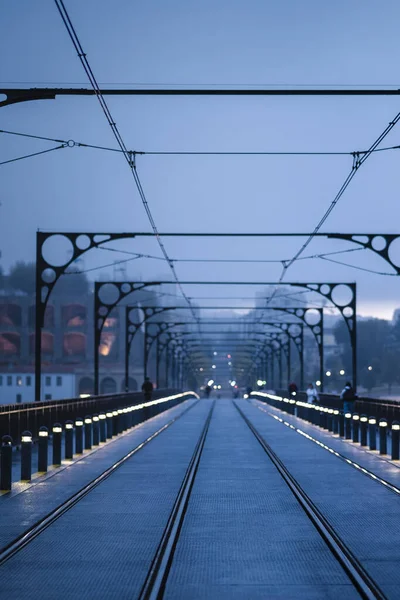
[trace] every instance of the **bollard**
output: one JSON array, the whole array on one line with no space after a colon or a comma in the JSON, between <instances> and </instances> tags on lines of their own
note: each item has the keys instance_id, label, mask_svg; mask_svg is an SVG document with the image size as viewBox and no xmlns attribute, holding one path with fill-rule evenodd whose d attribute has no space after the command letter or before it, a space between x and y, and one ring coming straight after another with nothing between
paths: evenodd
<instances>
[{"instance_id":1,"label":"bollard","mask_svg":"<svg viewBox=\"0 0 400 600\"><path fill-rule=\"evenodd\" d=\"M127 423L128 429L132 428L133 424L133 407L131 406L127 408Z\"/></svg>"},{"instance_id":2,"label":"bollard","mask_svg":"<svg viewBox=\"0 0 400 600\"><path fill-rule=\"evenodd\" d=\"M371 416L368 420L369 426L369 449L372 450L376 450L376 418Z\"/></svg>"},{"instance_id":3,"label":"bollard","mask_svg":"<svg viewBox=\"0 0 400 600\"><path fill-rule=\"evenodd\" d=\"M327 428L331 433L333 429L333 409L328 409L327 416Z\"/></svg>"},{"instance_id":4,"label":"bollard","mask_svg":"<svg viewBox=\"0 0 400 600\"><path fill-rule=\"evenodd\" d=\"M123 425L124 431L128 430L128 408L124 408L123 411Z\"/></svg>"},{"instance_id":5,"label":"bollard","mask_svg":"<svg viewBox=\"0 0 400 600\"><path fill-rule=\"evenodd\" d=\"M53 436L53 466L60 466L62 461L61 457L62 441L62 425L58 423L55 423L52 428Z\"/></svg>"},{"instance_id":6,"label":"bollard","mask_svg":"<svg viewBox=\"0 0 400 600\"><path fill-rule=\"evenodd\" d=\"M379 453L382 455L387 454L387 427L388 423L386 419L382 417L379 421Z\"/></svg>"},{"instance_id":7,"label":"bollard","mask_svg":"<svg viewBox=\"0 0 400 600\"><path fill-rule=\"evenodd\" d=\"M114 434L114 427L113 422L114 416L113 418L113 414L111 411L106 413L107 425L107 438L112 438Z\"/></svg>"},{"instance_id":8,"label":"bollard","mask_svg":"<svg viewBox=\"0 0 400 600\"><path fill-rule=\"evenodd\" d=\"M32 465L32 434L28 431L23 431L21 438L21 481L31 481Z\"/></svg>"},{"instance_id":9,"label":"bollard","mask_svg":"<svg viewBox=\"0 0 400 600\"><path fill-rule=\"evenodd\" d=\"M99 443L99 416L94 414L92 418L93 422L93 445L98 447Z\"/></svg>"},{"instance_id":10,"label":"bollard","mask_svg":"<svg viewBox=\"0 0 400 600\"><path fill-rule=\"evenodd\" d=\"M119 431L119 425L118 410L114 410L113 412L112 410L113 420L113 434L114 436L118 435Z\"/></svg>"},{"instance_id":11,"label":"bollard","mask_svg":"<svg viewBox=\"0 0 400 600\"><path fill-rule=\"evenodd\" d=\"M353 421L353 431L352 440L355 444L359 442L359 422L360 418L358 414L354 413L352 417Z\"/></svg>"},{"instance_id":12,"label":"bollard","mask_svg":"<svg viewBox=\"0 0 400 600\"><path fill-rule=\"evenodd\" d=\"M344 416L345 418L345 439L350 439L352 438L351 431L351 426L352 414L348 412L346 412Z\"/></svg>"},{"instance_id":13,"label":"bollard","mask_svg":"<svg viewBox=\"0 0 400 600\"><path fill-rule=\"evenodd\" d=\"M398 421L394 421L393 420L391 429L392 431L392 439L391 456L392 460L399 460L399 442L400 428L400 424Z\"/></svg>"},{"instance_id":14,"label":"bollard","mask_svg":"<svg viewBox=\"0 0 400 600\"><path fill-rule=\"evenodd\" d=\"M99 416L99 420L100 438L100 442L105 442L107 437L106 432L107 423L106 422L106 418L107 418L105 413L100 413Z\"/></svg>"},{"instance_id":15,"label":"bollard","mask_svg":"<svg viewBox=\"0 0 400 600\"><path fill-rule=\"evenodd\" d=\"M84 420L85 428L85 450L90 450L92 447L92 419L90 416L86 416Z\"/></svg>"},{"instance_id":16,"label":"bollard","mask_svg":"<svg viewBox=\"0 0 400 600\"><path fill-rule=\"evenodd\" d=\"M74 426L72 421L68 420L65 424L65 458L68 459L72 459L73 457L73 428Z\"/></svg>"},{"instance_id":17,"label":"bollard","mask_svg":"<svg viewBox=\"0 0 400 600\"><path fill-rule=\"evenodd\" d=\"M38 472L46 473L48 469L48 442L49 436L47 427L41 426L38 433L39 438L38 445Z\"/></svg>"},{"instance_id":18,"label":"bollard","mask_svg":"<svg viewBox=\"0 0 400 600\"><path fill-rule=\"evenodd\" d=\"M82 454L83 452L83 426L84 424L82 419L78 418L75 422L75 448L76 454Z\"/></svg>"},{"instance_id":19,"label":"bollard","mask_svg":"<svg viewBox=\"0 0 400 600\"><path fill-rule=\"evenodd\" d=\"M367 446L367 429L368 417L365 415L361 415L360 420L360 442L361 446Z\"/></svg>"},{"instance_id":20,"label":"bollard","mask_svg":"<svg viewBox=\"0 0 400 600\"><path fill-rule=\"evenodd\" d=\"M117 412L118 416L117 417L117 421L118 425L117 432L119 434L123 432L124 428L124 422L123 424L124 418L123 411L122 409L118 409Z\"/></svg>"},{"instance_id":21,"label":"bollard","mask_svg":"<svg viewBox=\"0 0 400 600\"><path fill-rule=\"evenodd\" d=\"M334 435L337 435L339 431L339 410L335 409L334 411L333 409L332 426L332 431Z\"/></svg>"},{"instance_id":22,"label":"bollard","mask_svg":"<svg viewBox=\"0 0 400 600\"><path fill-rule=\"evenodd\" d=\"M1 491L10 491L12 487L12 446L13 442L11 436L7 435L2 436L2 442L0 460L0 487Z\"/></svg>"},{"instance_id":23,"label":"bollard","mask_svg":"<svg viewBox=\"0 0 400 600\"><path fill-rule=\"evenodd\" d=\"M344 414L341 410L339 414L339 437L340 437L344 438L345 432L344 434L345 428L345 419Z\"/></svg>"}]
</instances>

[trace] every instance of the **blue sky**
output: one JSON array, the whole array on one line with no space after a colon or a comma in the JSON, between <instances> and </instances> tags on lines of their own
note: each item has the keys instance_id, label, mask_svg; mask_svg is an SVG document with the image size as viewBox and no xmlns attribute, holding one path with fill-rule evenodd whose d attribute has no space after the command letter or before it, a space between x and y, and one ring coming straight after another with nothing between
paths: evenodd
<instances>
[{"instance_id":1,"label":"blue sky","mask_svg":"<svg viewBox=\"0 0 400 600\"><path fill-rule=\"evenodd\" d=\"M99 83L112 84L303 86L396 86L400 3L393 1L372 2L262 1L113 2L65 0L68 9ZM258 98L184 97L109 97L108 103L128 147L135 150L353 151L367 148L400 109L400 97L262 97ZM351 157L259 157L139 156L138 170L159 231L311 231L327 208L351 166ZM148 221L122 156L90 149L67 149L1 167L0 248L5 269L16 260L34 260L35 229L93 231L149 230ZM86 84L84 73L52 0L15 0L4 7L0 28L0 81L6 86L63 85ZM358 174L325 225L324 231L394 232L398 229L399 150L374 155ZM95 98L70 97L11 106L0 109L0 128L115 147L115 142ZM390 317L398 302L398 279L366 273L318 259L293 264L287 280L358 281L360 314ZM240 240L183 240L167 238L165 242L170 255L177 258L244 258L287 259L297 251L302 239ZM280 264L237 264L183 263L176 266L181 279L227 279L273 281L280 275ZM47 148L52 144L2 135L0 139L0 161ZM129 264L129 277L170 278L169 270L160 261L145 259ZM391 272L389 266L368 251L341 256L340 260L377 271ZM160 255L156 242L136 240L119 245L123 249ZM317 240L306 250L306 255L349 248L345 243ZM118 256L98 251L84 257L87 268L111 262ZM400 145L400 131L395 128L383 145ZM188 295L200 291L188 287Z\"/></svg>"}]
</instances>

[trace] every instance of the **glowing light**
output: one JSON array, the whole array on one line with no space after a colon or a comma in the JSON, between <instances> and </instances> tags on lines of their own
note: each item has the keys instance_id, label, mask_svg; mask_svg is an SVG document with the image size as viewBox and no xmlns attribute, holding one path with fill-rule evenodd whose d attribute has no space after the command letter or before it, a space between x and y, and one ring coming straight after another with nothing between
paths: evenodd
<instances>
[{"instance_id":1,"label":"glowing light","mask_svg":"<svg viewBox=\"0 0 400 600\"><path fill-rule=\"evenodd\" d=\"M214 380L212 379L210 379L207 384L208 386L212 386L214 382Z\"/></svg>"},{"instance_id":2,"label":"glowing light","mask_svg":"<svg viewBox=\"0 0 400 600\"><path fill-rule=\"evenodd\" d=\"M32 442L32 436L28 435L22 435L21 440L22 442L27 443Z\"/></svg>"},{"instance_id":3,"label":"glowing light","mask_svg":"<svg viewBox=\"0 0 400 600\"><path fill-rule=\"evenodd\" d=\"M87 398L91 396L90 394L84 393L82 394L80 394L79 397L82 398Z\"/></svg>"},{"instance_id":4,"label":"glowing light","mask_svg":"<svg viewBox=\"0 0 400 600\"><path fill-rule=\"evenodd\" d=\"M62 427L56 426L54 426L52 430L54 434L55 433L62 433Z\"/></svg>"},{"instance_id":5,"label":"glowing light","mask_svg":"<svg viewBox=\"0 0 400 600\"><path fill-rule=\"evenodd\" d=\"M230 353L229 355L228 353L227 358L230 359L231 357Z\"/></svg>"},{"instance_id":6,"label":"glowing light","mask_svg":"<svg viewBox=\"0 0 400 600\"><path fill-rule=\"evenodd\" d=\"M244 396L244 399L248 399L249 395L248 394L244 394L243 398Z\"/></svg>"},{"instance_id":7,"label":"glowing light","mask_svg":"<svg viewBox=\"0 0 400 600\"><path fill-rule=\"evenodd\" d=\"M372 371L373 367L372 369L372 366L368 366L368 370L371 371Z\"/></svg>"},{"instance_id":8,"label":"glowing light","mask_svg":"<svg viewBox=\"0 0 400 600\"><path fill-rule=\"evenodd\" d=\"M223 386L219 385L216 387L220 390L222 387Z\"/></svg>"},{"instance_id":9,"label":"glowing light","mask_svg":"<svg viewBox=\"0 0 400 600\"><path fill-rule=\"evenodd\" d=\"M215 350L213 353L214 356L217 356L217 352Z\"/></svg>"},{"instance_id":10,"label":"glowing light","mask_svg":"<svg viewBox=\"0 0 400 600\"><path fill-rule=\"evenodd\" d=\"M231 366L232 364L233 363L229 361L228 364L228 366Z\"/></svg>"},{"instance_id":11,"label":"glowing light","mask_svg":"<svg viewBox=\"0 0 400 600\"><path fill-rule=\"evenodd\" d=\"M317 380L316 383L317 386L321 386L321 381L319 380Z\"/></svg>"},{"instance_id":12,"label":"glowing light","mask_svg":"<svg viewBox=\"0 0 400 600\"><path fill-rule=\"evenodd\" d=\"M230 385L233 387L237 386L236 385L236 381L232 380L234 381L231 381Z\"/></svg>"},{"instance_id":13,"label":"glowing light","mask_svg":"<svg viewBox=\"0 0 400 600\"><path fill-rule=\"evenodd\" d=\"M345 372L342 368L339 372L340 375L345 375Z\"/></svg>"},{"instance_id":14,"label":"glowing light","mask_svg":"<svg viewBox=\"0 0 400 600\"><path fill-rule=\"evenodd\" d=\"M215 385L214 384L213 389L217 389L217 385Z\"/></svg>"},{"instance_id":15,"label":"glowing light","mask_svg":"<svg viewBox=\"0 0 400 600\"><path fill-rule=\"evenodd\" d=\"M39 431L39 437L48 437L48 432L46 431Z\"/></svg>"},{"instance_id":16,"label":"glowing light","mask_svg":"<svg viewBox=\"0 0 400 600\"><path fill-rule=\"evenodd\" d=\"M203 367L200 367L199 371L200 370L201 373L203 371Z\"/></svg>"},{"instance_id":17,"label":"glowing light","mask_svg":"<svg viewBox=\"0 0 400 600\"><path fill-rule=\"evenodd\" d=\"M332 375L331 371L327 370L329 371L326 371L326 376L330 377Z\"/></svg>"},{"instance_id":18,"label":"glowing light","mask_svg":"<svg viewBox=\"0 0 400 600\"><path fill-rule=\"evenodd\" d=\"M216 369L216 365L212 365L212 369Z\"/></svg>"},{"instance_id":19,"label":"glowing light","mask_svg":"<svg viewBox=\"0 0 400 600\"><path fill-rule=\"evenodd\" d=\"M261 379L257 380L257 385L261 387L263 384L263 380L259 380Z\"/></svg>"}]
</instances>

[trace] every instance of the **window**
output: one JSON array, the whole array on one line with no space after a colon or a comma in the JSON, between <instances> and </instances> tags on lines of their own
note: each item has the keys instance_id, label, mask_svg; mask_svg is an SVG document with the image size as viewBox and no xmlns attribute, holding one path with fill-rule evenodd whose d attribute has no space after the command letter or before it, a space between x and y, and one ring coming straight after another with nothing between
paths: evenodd
<instances>
[{"instance_id":1,"label":"window","mask_svg":"<svg viewBox=\"0 0 400 600\"><path fill-rule=\"evenodd\" d=\"M50 376L46 376L45 379L45 385L47 386L51 386L51 378Z\"/></svg>"},{"instance_id":2,"label":"window","mask_svg":"<svg viewBox=\"0 0 400 600\"><path fill-rule=\"evenodd\" d=\"M22 401L22 394L17 394L16 397L16 403L21 403Z\"/></svg>"},{"instance_id":3,"label":"window","mask_svg":"<svg viewBox=\"0 0 400 600\"><path fill-rule=\"evenodd\" d=\"M17 376L16 379L16 385L18 386L22 386L22 378L21 376Z\"/></svg>"},{"instance_id":4,"label":"window","mask_svg":"<svg viewBox=\"0 0 400 600\"><path fill-rule=\"evenodd\" d=\"M56 379L56 384L58 387L62 386L62 378L61 376L57 376Z\"/></svg>"},{"instance_id":5,"label":"window","mask_svg":"<svg viewBox=\"0 0 400 600\"><path fill-rule=\"evenodd\" d=\"M26 384L27 386L31 386L31 380L32 380L31 376L26 376Z\"/></svg>"},{"instance_id":6,"label":"window","mask_svg":"<svg viewBox=\"0 0 400 600\"><path fill-rule=\"evenodd\" d=\"M7 384L8 386L12 386L12 376L8 375L10 376L7 376Z\"/></svg>"},{"instance_id":7,"label":"window","mask_svg":"<svg viewBox=\"0 0 400 600\"><path fill-rule=\"evenodd\" d=\"M52 395L50 394L45 394L45 400L50 400L52 399Z\"/></svg>"},{"instance_id":8,"label":"window","mask_svg":"<svg viewBox=\"0 0 400 600\"><path fill-rule=\"evenodd\" d=\"M0 375L0 386L4 385L3 384L3 376Z\"/></svg>"}]
</instances>

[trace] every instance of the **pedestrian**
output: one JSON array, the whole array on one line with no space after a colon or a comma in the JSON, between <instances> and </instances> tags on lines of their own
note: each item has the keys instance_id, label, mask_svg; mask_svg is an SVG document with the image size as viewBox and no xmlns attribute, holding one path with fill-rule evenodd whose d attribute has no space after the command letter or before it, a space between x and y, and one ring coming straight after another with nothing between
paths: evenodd
<instances>
[{"instance_id":1,"label":"pedestrian","mask_svg":"<svg viewBox=\"0 0 400 600\"><path fill-rule=\"evenodd\" d=\"M149 377L145 377L145 380L142 385L142 391L144 394L144 398L146 401L150 401L152 397L153 387L153 385Z\"/></svg>"},{"instance_id":2,"label":"pedestrian","mask_svg":"<svg viewBox=\"0 0 400 600\"><path fill-rule=\"evenodd\" d=\"M309 383L306 391L307 399L307 403L310 404L316 404L319 400L318 392L312 383Z\"/></svg>"},{"instance_id":3,"label":"pedestrian","mask_svg":"<svg viewBox=\"0 0 400 600\"><path fill-rule=\"evenodd\" d=\"M296 384L297 383L291 382L288 387L289 394L294 396L295 395L297 394L298 388Z\"/></svg>"},{"instance_id":4,"label":"pedestrian","mask_svg":"<svg viewBox=\"0 0 400 600\"><path fill-rule=\"evenodd\" d=\"M346 382L345 386L340 395L341 400L343 400L343 411L353 413L355 404L356 396L353 388L350 382Z\"/></svg>"}]
</instances>

